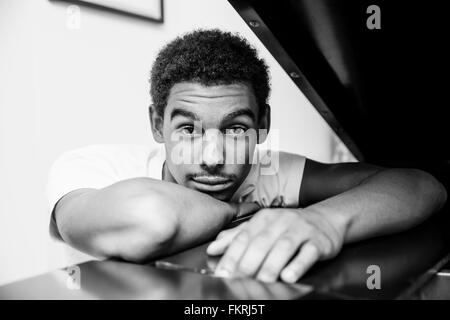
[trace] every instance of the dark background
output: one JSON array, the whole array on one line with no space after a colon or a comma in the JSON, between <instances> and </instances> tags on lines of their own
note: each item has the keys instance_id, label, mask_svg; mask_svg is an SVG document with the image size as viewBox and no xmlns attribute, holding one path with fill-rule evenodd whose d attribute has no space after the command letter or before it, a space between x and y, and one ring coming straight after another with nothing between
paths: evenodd
<instances>
[{"instance_id":1,"label":"dark background","mask_svg":"<svg viewBox=\"0 0 450 320\"><path fill-rule=\"evenodd\" d=\"M448 28L449 12L445 7L445 1L431 1L301 0L272 1L268 0L252 0L245 2L254 9L334 115L340 126L352 139L361 153L364 161L392 167L416 167L424 169L432 173L449 188L448 105L449 50L447 44L449 36ZM381 10L381 29L370 30L366 26L366 20L371 15L366 12L369 5L378 5ZM238 10L243 8L241 1L229 1Z\"/></svg>"}]
</instances>

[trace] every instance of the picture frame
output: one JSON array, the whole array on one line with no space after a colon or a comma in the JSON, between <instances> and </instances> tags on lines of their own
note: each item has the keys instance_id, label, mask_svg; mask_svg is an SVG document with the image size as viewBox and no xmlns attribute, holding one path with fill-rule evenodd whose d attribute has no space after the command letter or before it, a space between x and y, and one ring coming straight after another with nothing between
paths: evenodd
<instances>
[{"instance_id":1,"label":"picture frame","mask_svg":"<svg viewBox=\"0 0 450 320\"><path fill-rule=\"evenodd\" d=\"M67 2L72 4L91 8L138 19L156 23L164 23L164 0L49 0L52 1Z\"/></svg>"}]
</instances>

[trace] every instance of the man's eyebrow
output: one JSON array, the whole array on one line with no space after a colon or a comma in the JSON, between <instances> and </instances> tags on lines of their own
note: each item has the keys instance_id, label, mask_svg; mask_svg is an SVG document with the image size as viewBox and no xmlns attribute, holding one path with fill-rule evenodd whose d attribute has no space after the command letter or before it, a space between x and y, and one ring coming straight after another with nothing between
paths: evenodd
<instances>
[{"instance_id":1,"label":"man's eyebrow","mask_svg":"<svg viewBox=\"0 0 450 320\"><path fill-rule=\"evenodd\" d=\"M176 116L180 116L192 119L192 120L199 121L199 119L196 114L190 111L179 108L175 108L171 111L170 120L173 120Z\"/></svg>"},{"instance_id":2,"label":"man's eyebrow","mask_svg":"<svg viewBox=\"0 0 450 320\"><path fill-rule=\"evenodd\" d=\"M237 110L226 115L222 120L222 121L226 121L231 120L239 116L243 116L242 115L250 117L253 121L256 121L256 117L254 113L251 109L245 108L247 109L243 109Z\"/></svg>"}]
</instances>

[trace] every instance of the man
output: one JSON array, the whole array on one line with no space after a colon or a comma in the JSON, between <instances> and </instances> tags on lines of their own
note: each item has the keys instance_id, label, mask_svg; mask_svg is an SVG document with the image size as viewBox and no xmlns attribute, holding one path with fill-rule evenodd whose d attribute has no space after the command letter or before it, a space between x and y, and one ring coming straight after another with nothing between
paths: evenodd
<instances>
[{"instance_id":1,"label":"man","mask_svg":"<svg viewBox=\"0 0 450 320\"><path fill-rule=\"evenodd\" d=\"M338 254L343 244L407 229L421 222L444 205L447 196L445 188L430 174L414 169L390 169L362 163L323 164L301 156L282 152L264 153L255 161L256 145L262 143L270 126L270 109L267 103L270 88L267 65L257 55L255 49L239 36L217 30L199 30L177 38L162 49L155 61L151 74L151 93L153 101L149 111L154 140L164 145L164 150L130 146L91 146L66 153L55 162L50 174L48 194L52 217L51 228L55 235L79 250L102 257L117 257L131 261L140 262L170 254L216 238L207 249L209 255L222 255L215 272L223 276L251 276L266 282L277 281L296 282L316 261L333 257ZM245 223L223 231L235 218L253 213L253 217ZM273 170L264 170L272 161L277 164Z\"/></svg>"}]
</instances>

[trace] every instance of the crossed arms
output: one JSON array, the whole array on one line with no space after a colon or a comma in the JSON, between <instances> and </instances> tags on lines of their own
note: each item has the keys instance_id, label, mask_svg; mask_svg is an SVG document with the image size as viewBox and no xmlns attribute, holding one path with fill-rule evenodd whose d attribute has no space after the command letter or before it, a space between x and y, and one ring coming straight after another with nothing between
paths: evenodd
<instances>
[{"instance_id":1,"label":"crossed arms","mask_svg":"<svg viewBox=\"0 0 450 320\"><path fill-rule=\"evenodd\" d=\"M323 164L307 159L299 199L302 208L261 208L255 203L232 204L220 201L200 192L173 183L147 178L138 178L121 181L102 189L78 189L67 194L55 206L55 216L59 231L64 241L76 248L94 255L105 257L117 257L136 262L142 262L179 251L216 238L208 248L208 255L223 255L216 269L217 274L253 276L263 281L274 281L279 278L287 282L296 282L316 261L330 258L338 254L343 244L407 229L421 222L444 205L448 196L445 189L431 174L415 169L387 169L361 163ZM235 228L221 231L235 216L256 212L253 218Z\"/></svg>"}]
</instances>

